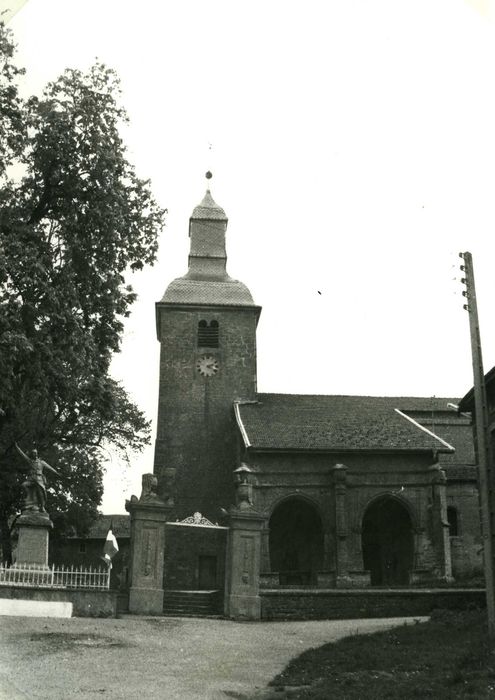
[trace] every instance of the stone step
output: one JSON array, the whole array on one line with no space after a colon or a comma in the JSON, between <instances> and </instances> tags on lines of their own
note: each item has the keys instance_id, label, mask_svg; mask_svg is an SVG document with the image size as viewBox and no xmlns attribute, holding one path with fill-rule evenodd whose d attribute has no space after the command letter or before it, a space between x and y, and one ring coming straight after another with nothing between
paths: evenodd
<instances>
[{"instance_id":1,"label":"stone step","mask_svg":"<svg viewBox=\"0 0 495 700\"><path fill-rule=\"evenodd\" d=\"M223 598L220 591L187 591L165 590L163 609L164 614L172 616L219 616L222 612L222 608Z\"/></svg>"},{"instance_id":2,"label":"stone step","mask_svg":"<svg viewBox=\"0 0 495 700\"><path fill-rule=\"evenodd\" d=\"M194 616L208 616L219 613L210 609L199 610L193 608L178 606L177 607L173 606L169 608L164 606L162 613L166 615L179 616L189 615Z\"/></svg>"},{"instance_id":3,"label":"stone step","mask_svg":"<svg viewBox=\"0 0 495 700\"><path fill-rule=\"evenodd\" d=\"M192 605L209 605L212 600L217 600L216 596L194 596L172 595L174 596L169 595L165 592L162 600L167 600L172 601L175 603L179 603L183 601Z\"/></svg>"},{"instance_id":4,"label":"stone step","mask_svg":"<svg viewBox=\"0 0 495 700\"><path fill-rule=\"evenodd\" d=\"M171 607L188 607L192 609L209 609L218 605L218 601L215 600L202 602L189 601L184 599L176 600L164 600L164 606Z\"/></svg>"},{"instance_id":5,"label":"stone step","mask_svg":"<svg viewBox=\"0 0 495 700\"><path fill-rule=\"evenodd\" d=\"M208 610L213 606L209 603L199 604L190 603L187 601L164 601L164 607L173 608L186 608L202 610Z\"/></svg>"}]
</instances>

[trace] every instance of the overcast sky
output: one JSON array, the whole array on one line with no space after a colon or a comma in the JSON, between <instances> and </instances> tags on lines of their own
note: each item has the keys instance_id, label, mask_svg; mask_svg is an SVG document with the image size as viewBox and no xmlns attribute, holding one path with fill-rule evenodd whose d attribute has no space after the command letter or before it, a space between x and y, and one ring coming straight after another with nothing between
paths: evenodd
<instances>
[{"instance_id":1,"label":"overcast sky","mask_svg":"<svg viewBox=\"0 0 495 700\"><path fill-rule=\"evenodd\" d=\"M159 262L132 279L140 298L127 325L122 350L112 369L153 423L156 419L159 346L155 336L154 305L172 279L187 269L189 215L205 193L204 171L213 170L212 195L228 214L228 273L246 283L263 309L258 329L258 388L263 392L462 397L472 384L468 318L462 306L458 251L473 253L486 371L495 364L495 337L493 332L495 225L495 1L485 0L374 0L270 0L183 0L176 2L109 0L29 0L9 23L19 47L19 62L28 69L24 89L36 94L67 67L88 68L96 56L119 72L131 123L124 136L140 176L151 178L156 199L170 212L161 238ZM105 483L104 512L122 512L125 498L140 493L140 474L152 470L152 448L123 472L114 457Z\"/></svg>"}]
</instances>

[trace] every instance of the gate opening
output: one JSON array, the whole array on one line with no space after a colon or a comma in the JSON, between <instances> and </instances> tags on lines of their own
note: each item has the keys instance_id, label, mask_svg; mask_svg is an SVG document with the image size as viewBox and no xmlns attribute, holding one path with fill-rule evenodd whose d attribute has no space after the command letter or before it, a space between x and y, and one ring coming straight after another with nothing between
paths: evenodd
<instances>
[{"instance_id":1,"label":"gate opening","mask_svg":"<svg viewBox=\"0 0 495 700\"><path fill-rule=\"evenodd\" d=\"M364 515L362 529L362 547L364 568L370 571L371 585L380 586L409 585L413 564L414 546L411 518L407 510L397 499L389 497L383 497L371 504Z\"/></svg>"},{"instance_id":2,"label":"gate opening","mask_svg":"<svg viewBox=\"0 0 495 700\"><path fill-rule=\"evenodd\" d=\"M270 531L269 537L270 559L271 570L279 573L279 585L315 585L317 580L317 572L322 568L323 554L323 535L321 519L315 507L303 499L292 498L283 502L276 507L270 519L269 525Z\"/></svg>"}]
</instances>

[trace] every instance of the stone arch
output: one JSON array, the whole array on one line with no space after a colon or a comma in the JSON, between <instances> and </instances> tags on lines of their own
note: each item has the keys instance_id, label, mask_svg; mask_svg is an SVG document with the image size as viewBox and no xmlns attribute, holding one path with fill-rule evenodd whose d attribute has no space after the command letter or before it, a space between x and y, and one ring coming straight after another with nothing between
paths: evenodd
<instances>
[{"instance_id":1,"label":"stone arch","mask_svg":"<svg viewBox=\"0 0 495 700\"><path fill-rule=\"evenodd\" d=\"M323 562L324 542L323 525L318 506L310 499L299 494L294 494L281 499L273 505L269 520L269 555L271 572L279 572L279 581L281 585L315 585L317 580L317 572L322 568Z\"/></svg>"},{"instance_id":2,"label":"stone arch","mask_svg":"<svg viewBox=\"0 0 495 700\"><path fill-rule=\"evenodd\" d=\"M405 585L409 584L414 561L414 525L410 507L407 501L392 493L385 493L370 500L362 516L362 551L364 568L370 571L371 585L382 585L386 586Z\"/></svg>"},{"instance_id":3,"label":"stone arch","mask_svg":"<svg viewBox=\"0 0 495 700\"><path fill-rule=\"evenodd\" d=\"M415 534L420 530L419 519L416 510L411 502L397 491L387 490L379 493L370 498L365 504L360 506L356 511L356 516L355 526L359 531L362 527L363 519L366 512L375 502L384 499L389 499L397 501L402 506L406 509L411 520L412 530Z\"/></svg>"},{"instance_id":4,"label":"stone arch","mask_svg":"<svg viewBox=\"0 0 495 700\"><path fill-rule=\"evenodd\" d=\"M318 513L323 525L324 521L324 512L322 511L321 504L319 500L307 494L296 490L288 493L287 492L270 502L263 510L264 515L268 521L278 506L288 500L293 499L299 499L307 502Z\"/></svg>"}]
</instances>

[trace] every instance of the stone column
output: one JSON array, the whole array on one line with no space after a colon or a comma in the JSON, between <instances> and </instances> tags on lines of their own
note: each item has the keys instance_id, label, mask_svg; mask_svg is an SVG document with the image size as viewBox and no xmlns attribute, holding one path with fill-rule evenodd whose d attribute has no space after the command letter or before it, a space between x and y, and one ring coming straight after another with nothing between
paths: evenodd
<instances>
[{"instance_id":1,"label":"stone column","mask_svg":"<svg viewBox=\"0 0 495 700\"><path fill-rule=\"evenodd\" d=\"M270 531L267 523L265 523L261 533L261 570L263 573L267 573L271 572L270 561L270 556L269 537Z\"/></svg>"},{"instance_id":2,"label":"stone column","mask_svg":"<svg viewBox=\"0 0 495 700\"><path fill-rule=\"evenodd\" d=\"M15 522L18 529L18 542L16 552L16 560L14 566L22 565L24 568L28 565L41 569L48 568L49 532L53 528L53 524L47 513L24 511Z\"/></svg>"},{"instance_id":3,"label":"stone column","mask_svg":"<svg viewBox=\"0 0 495 700\"><path fill-rule=\"evenodd\" d=\"M261 533L264 523L264 518L253 509L244 511L232 508L230 514L230 526L227 550L227 557L225 615L233 619L240 620L259 620L261 616L261 600L259 594L260 562L261 558Z\"/></svg>"},{"instance_id":4,"label":"stone column","mask_svg":"<svg viewBox=\"0 0 495 700\"><path fill-rule=\"evenodd\" d=\"M432 490L432 516L431 520L432 528L432 537L436 555L438 576L443 580L449 582L453 582L449 530L449 526L447 518L446 481L446 476L444 472L437 463L430 467Z\"/></svg>"},{"instance_id":5,"label":"stone column","mask_svg":"<svg viewBox=\"0 0 495 700\"><path fill-rule=\"evenodd\" d=\"M335 464L332 470L334 489L335 529L335 553L336 587L345 587L349 585L348 541L348 529L346 507L347 483L347 467L342 464Z\"/></svg>"},{"instance_id":6,"label":"stone column","mask_svg":"<svg viewBox=\"0 0 495 700\"><path fill-rule=\"evenodd\" d=\"M236 506L230 509L230 526L227 549L225 615L231 618L239 620L259 620L261 616L261 600L259 594L261 556L261 533L264 526L264 517L253 508L253 475L247 465L243 465L234 472L236 490Z\"/></svg>"},{"instance_id":7,"label":"stone column","mask_svg":"<svg viewBox=\"0 0 495 700\"><path fill-rule=\"evenodd\" d=\"M139 614L162 614L163 608L163 578L165 535L165 525L171 510L156 494L157 479L153 474L144 474L142 478L143 488L142 494L139 500L134 496L126 503L126 507L131 517L131 563L130 570L131 584L129 594L129 612Z\"/></svg>"}]
</instances>

